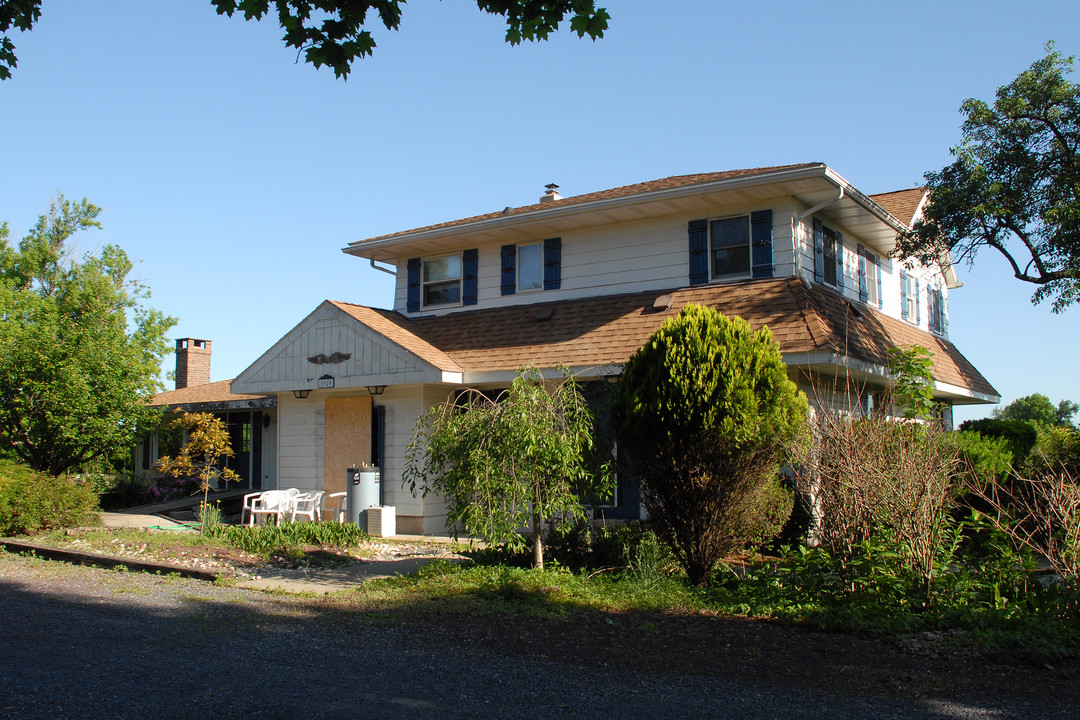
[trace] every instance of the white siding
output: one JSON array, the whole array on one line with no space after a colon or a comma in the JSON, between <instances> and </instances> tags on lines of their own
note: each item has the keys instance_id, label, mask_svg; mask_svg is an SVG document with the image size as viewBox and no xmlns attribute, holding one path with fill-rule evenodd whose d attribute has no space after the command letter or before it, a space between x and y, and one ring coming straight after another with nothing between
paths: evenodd
<instances>
[{"instance_id":1,"label":"white siding","mask_svg":"<svg viewBox=\"0 0 1080 720\"><path fill-rule=\"evenodd\" d=\"M763 209L773 209L773 256L775 276L791 275L795 266L791 235L791 201L783 198L761 204L726 206L717 206L713 212L698 212L642 221L620 223L566 233L561 236L561 286L559 290L522 292L507 296L501 296L501 244L478 245L478 303L466 310L588 297L679 288L689 285L688 221L700 218L744 214ZM407 256L398 257L398 273L395 292L395 310L405 313L407 304ZM443 308L411 315L440 314L460 308ZM538 237L517 245L543 241L545 237ZM466 241L461 249L472 247Z\"/></svg>"},{"instance_id":2,"label":"white siding","mask_svg":"<svg viewBox=\"0 0 1080 720\"><path fill-rule=\"evenodd\" d=\"M282 488L296 487L304 491L323 489L324 475L324 447L325 415L323 399L311 397L304 400L293 399L291 395L281 394L278 398L277 487Z\"/></svg>"}]
</instances>

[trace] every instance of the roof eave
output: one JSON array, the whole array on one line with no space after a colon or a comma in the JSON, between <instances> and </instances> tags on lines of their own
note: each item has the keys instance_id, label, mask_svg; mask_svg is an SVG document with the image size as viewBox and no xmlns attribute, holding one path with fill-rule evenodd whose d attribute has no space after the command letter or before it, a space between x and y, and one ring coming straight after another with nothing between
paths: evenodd
<instances>
[{"instance_id":1,"label":"roof eave","mask_svg":"<svg viewBox=\"0 0 1080 720\"><path fill-rule=\"evenodd\" d=\"M805 179L817 176L840 178L823 164L736 177L673 188L655 190L612 198L569 204L554 203L549 207L539 207L533 211L395 234L390 236L353 242L341 250L346 254L377 259L384 256L374 251L403 244L428 241L483 231L493 231L534 221L583 215L647 202L660 201L772 183Z\"/></svg>"}]
</instances>

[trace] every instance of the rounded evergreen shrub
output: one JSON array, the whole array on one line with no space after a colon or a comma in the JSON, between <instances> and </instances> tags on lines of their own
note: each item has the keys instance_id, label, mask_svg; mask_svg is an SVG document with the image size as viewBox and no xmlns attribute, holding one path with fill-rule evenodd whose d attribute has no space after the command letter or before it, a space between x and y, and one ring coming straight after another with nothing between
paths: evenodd
<instances>
[{"instance_id":1,"label":"rounded evergreen shrub","mask_svg":"<svg viewBox=\"0 0 1080 720\"><path fill-rule=\"evenodd\" d=\"M617 388L613 415L621 446L627 449L654 531L676 556L694 585L704 584L716 562L725 555L766 539L766 527L777 533L785 522L776 517L779 504L790 512L790 500L778 488L778 470L797 440L805 435L809 402L788 377L779 348L766 327L754 332L742 318L728 318L712 309L688 304L677 317L669 319L627 363Z\"/></svg>"}]
</instances>

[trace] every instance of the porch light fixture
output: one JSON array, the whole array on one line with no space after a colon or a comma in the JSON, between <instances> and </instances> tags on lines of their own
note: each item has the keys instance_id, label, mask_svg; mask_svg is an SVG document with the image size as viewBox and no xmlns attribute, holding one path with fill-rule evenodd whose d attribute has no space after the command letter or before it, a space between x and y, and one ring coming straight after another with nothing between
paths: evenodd
<instances>
[{"instance_id":1,"label":"porch light fixture","mask_svg":"<svg viewBox=\"0 0 1080 720\"><path fill-rule=\"evenodd\" d=\"M295 398L300 399L304 399L308 397L311 391L310 389L302 389L300 390L294 390L292 391Z\"/></svg>"},{"instance_id":2,"label":"porch light fixture","mask_svg":"<svg viewBox=\"0 0 1080 720\"><path fill-rule=\"evenodd\" d=\"M375 396L382 395L387 385L372 385L366 387L370 395Z\"/></svg>"}]
</instances>

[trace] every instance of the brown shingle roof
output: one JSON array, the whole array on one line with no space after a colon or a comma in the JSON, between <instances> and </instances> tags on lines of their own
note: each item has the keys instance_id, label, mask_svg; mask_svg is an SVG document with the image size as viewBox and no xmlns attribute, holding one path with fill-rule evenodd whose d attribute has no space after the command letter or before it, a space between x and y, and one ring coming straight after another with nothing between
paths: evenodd
<instances>
[{"instance_id":1,"label":"brown shingle roof","mask_svg":"<svg viewBox=\"0 0 1080 720\"><path fill-rule=\"evenodd\" d=\"M814 167L825 167L821 162L797 164L674 176L661 179L628 185L597 192L562 198L552 203L538 203L484 214L457 220L430 225L370 238L351 244L361 248L365 243L384 240L413 233L462 225L508 216L521 215L545 209L560 208L568 206L702 184L789 170Z\"/></svg>"},{"instance_id":2,"label":"brown shingle roof","mask_svg":"<svg viewBox=\"0 0 1080 720\"><path fill-rule=\"evenodd\" d=\"M868 195L871 199L907 226L911 227L916 212L925 194L925 188L913 188L909 189L872 195Z\"/></svg>"},{"instance_id":3,"label":"brown shingle roof","mask_svg":"<svg viewBox=\"0 0 1080 720\"><path fill-rule=\"evenodd\" d=\"M261 400L267 397L262 395L242 394L232 394L229 389L231 380L225 380L191 386L175 390L158 393L149 404L156 407L198 404L207 403L240 402L248 400Z\"/></svg>"},{"instance_id":4,"label":"brown shingle roof","mask_svg":"<svg viewBox=\"0 0 1080 720\"><path fill-rule=\"evenodd\" d=\"M850 303L832 291L815 286L809 289L799 278L784 278L674 290L671 304L666 310L652 311L653 302L662 292L653 292L514 306L414 319L398 323L401 329L414 332L442 351L466 372L511 371L529 363L539 367L623 364L666 319L678 313L688 303L703 304L746 319L755 330L767 324L784 353L830 351L884 366L889 346L917 344L930 348L935 357L934 379L994 396L997 392L950 342L859 304ZM550 320L538 319L550 310Z\"/></svg>"},{"instance_id":5,"label":"brown shingle roof","mask_svg":"<svg viewBox=\"0 0 1080 720\"><path fill-rule=\"evenodd\" d=\"M417 335L410 328L410 320L393 311L335 301L328 301L332 304L373 330L443 371L452 372L461 372L462 368L443 351Z\"/></svg>"}]
</instances>

